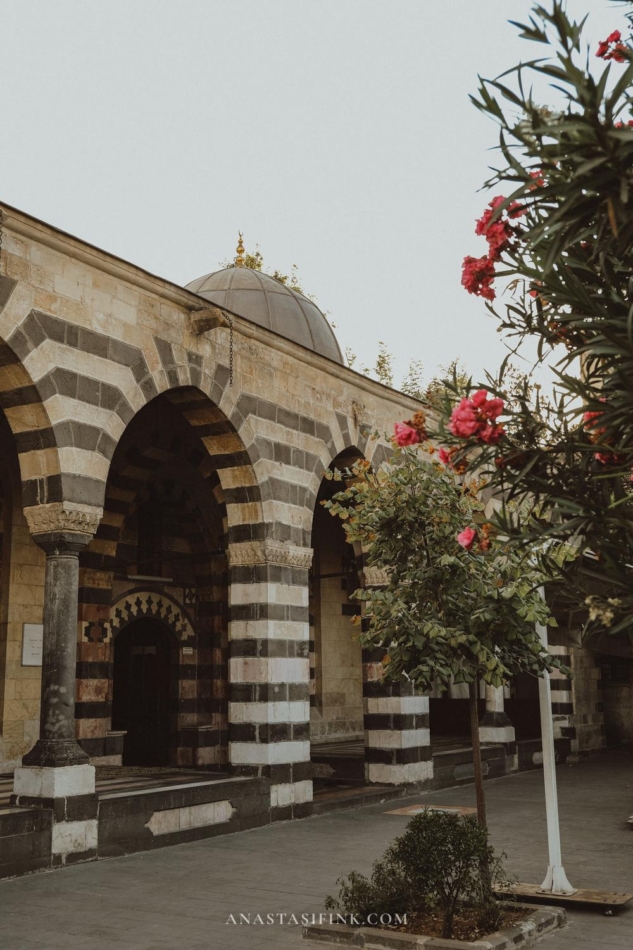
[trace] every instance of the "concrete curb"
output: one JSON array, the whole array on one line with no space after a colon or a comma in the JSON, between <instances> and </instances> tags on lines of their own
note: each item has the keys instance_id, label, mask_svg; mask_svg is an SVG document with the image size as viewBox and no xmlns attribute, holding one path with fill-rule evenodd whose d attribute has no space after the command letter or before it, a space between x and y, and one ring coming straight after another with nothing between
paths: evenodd
<instances>
[{"instance_id":1,"label":"concrete curb","mask_svg":"<svg viewBox=\"0 0 633 950\"><path fill-rule=\"evenodd\" d=\"M511 907L525 909L531 912L529 916L512 927L507 927L478 941L463 941L396 932L391 930L335 924L304 926L303 937L311 940L336 944L345 947L364 948L368 950L438 950L507 950L531 945L542 937L565 924L567 917L565 909L553 907L540 907L512 902Z\"/></svg>"}]
</instances>

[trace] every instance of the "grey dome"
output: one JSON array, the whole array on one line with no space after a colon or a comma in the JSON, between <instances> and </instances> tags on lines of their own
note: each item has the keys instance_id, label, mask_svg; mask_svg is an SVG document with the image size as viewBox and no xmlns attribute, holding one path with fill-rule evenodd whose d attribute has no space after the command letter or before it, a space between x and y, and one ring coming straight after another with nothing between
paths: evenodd
<instances>
[{"instance_id":1,"label":"grey dome","mask_svg":"<svg viewBox=\"0 0 633 950\"><path fill-rule=\"evenodd\" d=\"M334 361L343 364L344 360L334 333L325 316L314 303L303 295L285 286L273 278L261 272L242 266L233 266L202 277L186 285L187 289L228 310Z\"/></svg>"}]
</instances>

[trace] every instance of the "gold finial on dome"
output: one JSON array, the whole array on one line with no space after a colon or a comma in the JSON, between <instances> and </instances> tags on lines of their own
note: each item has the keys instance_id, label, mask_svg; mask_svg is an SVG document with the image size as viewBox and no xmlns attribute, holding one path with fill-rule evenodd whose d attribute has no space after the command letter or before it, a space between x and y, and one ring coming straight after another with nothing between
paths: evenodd
<instances>
[{"instance_id":1,"label":"gold finial on dome","mask_svg":"<svg viewBox=\"0 0 633 950\"><path fill-rule=\"evenodd\" d=\"M239 236L238 242L236 250L237 251L237 255L235 259L235 267L245 267L244 257L244 253L243 236L242 232L238 232Z\"/></svg>"}]
</instances>

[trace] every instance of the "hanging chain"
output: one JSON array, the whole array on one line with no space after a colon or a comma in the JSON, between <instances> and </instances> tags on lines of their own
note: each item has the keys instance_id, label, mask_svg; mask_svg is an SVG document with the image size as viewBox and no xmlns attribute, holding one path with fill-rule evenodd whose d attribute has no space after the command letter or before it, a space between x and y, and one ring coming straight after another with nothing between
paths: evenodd
<instances>
[{"instance_id":1,"label":"hanging chain","mask_svg":"<svg viewBox=\"0 0 633 950\"><path fill-rule=\"evenodd\" d=\"M233 384L234 356L234 326L232 317L225 313L229 326L229 385L232 386Z\"/></svg>"},{"instance_id":2,"label":"hanging chain","mask_svg":"<svg viewBox=\"0 0 633 950\"><path fill-rule=\"evenodd\" d=\"M4 215L4 211L0 207L0 264L2 259L2 245L3 237Z\"/></svg>"}]
</instances>

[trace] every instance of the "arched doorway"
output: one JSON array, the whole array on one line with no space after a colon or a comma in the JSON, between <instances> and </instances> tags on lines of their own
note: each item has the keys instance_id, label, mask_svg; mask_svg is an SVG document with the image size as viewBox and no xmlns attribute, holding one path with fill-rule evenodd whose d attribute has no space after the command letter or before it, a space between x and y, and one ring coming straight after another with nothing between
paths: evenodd
<instances>
[{"instance_id":1,"label":"arched doorway","mask_svg":"<svg viewBox=\"0 0 633 950\"><path fill-rule=\"evenodd\" d=\"M170 632L164 624L154 619L141 618L129 624L116 638L114 646L112 729L126 731L123 748L123 766L162 766L170 764L172 729L172 699L174 679L174 646Z\"/></svg>"},{"instance_id":2,"label":"arched doorway","mask_svg":"<svg viewBox=\"0 0 633 950\"><path fill-rule=\"evenodd\" d=\"M333 497L342 488L341 483L323 478L319 489L313 514L312 543L314 553L310 577L311 667L311 755L317 792L330 784L363 784L365 767L363 705L363 669L362 650L354 620L360 613L360 604L350 597L360 585L357 560L352 545L348 543L342 523L323 507L322 502ZM343 451L331 464L331 468L343 471L363 456L354 448Z\"/></svg>"}]
</instances>

